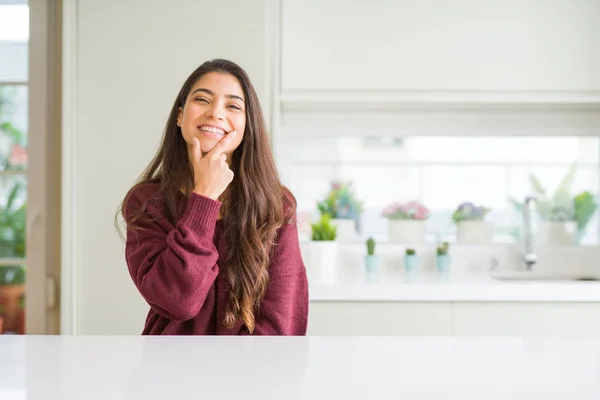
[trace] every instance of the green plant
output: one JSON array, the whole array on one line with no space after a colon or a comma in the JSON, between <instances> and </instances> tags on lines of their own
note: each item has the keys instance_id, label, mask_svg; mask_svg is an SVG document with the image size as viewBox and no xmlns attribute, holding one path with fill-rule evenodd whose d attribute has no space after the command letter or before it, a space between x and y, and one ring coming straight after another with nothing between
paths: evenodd
<instances>
[{"instance_id":1,"label":"green plant","mask_svg":"<svg viewBox=\"0 0 600 400\"><path fill-rule=\"evenodd\" d=\"M312 235L312 241L332 241L336 239L337 233L337 227L331 223L331 217L327 214L323 214L317 223L311 223Z\"/></svg>"},{"instance_id":2,"label":"green plant","mask_svg":"<svg viewBox=\"0 0 600 400\"><path fill-rule=\"evenodd\" d=\"M27 138L25 133L14 125L9 119L10 115L7 111L13 104L12 98L16 95L12 87L0 87L0 135L9 138L14 146L26 147ZM23 165L11 165L10 152L12 149L12 145L8 154L4 152L0 155L0 169L23 169Z\"/></svg>"},{"instance_id":3,"label":"green plant","mask_svg":"<svg viewBox=\"0 0 600 400\"><path fill-rule=\"evenodd\" d=\"M26 202L20 206L15 206L16 201L20 196L24 186L20 182L16 182L12 188L8 196L6 204L0 208L0 257L17 258L24 258L26 250ZM5 285L24 284L26 272L24 266L0 266L0 286Z\"/></svg>"},{"instance_id":4,"label":"green plant","mask_svg":"<svg viewBox=\"0 0 600 400\"><path fill-rule=\"evenodd\" d=\"M407 248L405 252L406 255L415 255L416 253L415 249L411 248Z\"/></svg>"},{"instance_id":5,"label":"green plant","mask_svg":"<svg viewBox=\"0 0 600 400\"><path fill-rule=\"evenodd\" d=\"M23 266L0 266L0 286L13 285L19 285L25 283L26 271Z\"/></svg>"},{"instance_id":6,"label":"green plant","mask_svg":"<svg viewBox=\"0 0 600 400\"><path fill-rule=\"evenodd\" d=\"M375 249L375 240L371 237L369 238L368 238L366 242L367 248L367 254L371 256L374 255Z\"/></svg>"},{"instance_id":7,"label":"green plant","mask_svg":"<svg viewBox=\"0 0 600 400\"><path fill-rule=\"evenodd\" d=\"M571 187L575 178L576 166L574 163L569 169L558 186L554 194L550 197L541 183L533 174L530 174L530 180L533 192L536 197L536 206L539 214L542 219L550 221L567 221L574 220L574 206L573 197L571 194Z\"/></svg>"},{"instance_id":8,"label":"green plant","mask_svg":"<svg viewBox=\"0 0 600 400\"><path fill-rule=\"evenodd\" d=\"M326 214L335 219L353 219L357 217L362 207L362 203L356 199L351 183L333 183L330 191L325 198L317 203L317 207L321 215L325 215Z\"/></svg>"},{"instance_id":9,"label":"green plant","mask_svg":"<svg viewBox=\"0 0 600 400\"><path fill-rule=\"evenodd\" d=\"M449 250L449 246L448 242L443 242L441 245L436 248L436 252L438 256L447 255Z\"/></svg>"},{"instance_id":10,"label":"green plant","mask_svg":"<svg viewBox=\"0 0 600 400\"><path fill-rule=\"evenodd\" d=\"M26 251L26 202L19 206L16 205L18 199L23 196L24 184L20 182L16 182L11 189L8 196L6 204L0 208L0 257L9 257L24 258Z\"/></svg>"},{"instance_id":11,"label":"green plant","mask_svg":"<svg viewBox=\"0 0 600 400\"><path fill-rule=\"evenodd\" d=\"M529 176L532 192L535 197L536 208L541 219L547 221L555 221L559 222L570 221L575 221L579 235L582 234L596 211L597 207L597 201L594 195L588 191L584 191L572 196L572 186L575 178L576 168L576 164L572 164L565 175L561 180L555 192L550 196L538 178L531 174ZM511 198L510 199L517 212L522 213L523 209L523 203Z\"/></svg>"}]
</instances>

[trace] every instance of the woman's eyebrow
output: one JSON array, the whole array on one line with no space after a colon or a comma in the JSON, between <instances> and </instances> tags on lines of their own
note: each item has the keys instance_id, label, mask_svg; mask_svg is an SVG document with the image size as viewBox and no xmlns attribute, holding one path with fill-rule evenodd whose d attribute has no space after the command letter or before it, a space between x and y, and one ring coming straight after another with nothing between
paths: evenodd
<instances>
[{"instance_id":1,"label":"woman's eyebrow","mask_svg":"<svg viewBox=\"0 0 600 400\"><path fill-rule=\"evenodd\" d=\"M197 92L203 92L208 94L212 96L214 96L215 93L212 91L208 89L204 88L198 88L192 92L192 95L196 93ZM244 104L244 99L238 95L228 94L224 97L235 99L237 99L243 102Z\"/></svg>"}]
</instances>

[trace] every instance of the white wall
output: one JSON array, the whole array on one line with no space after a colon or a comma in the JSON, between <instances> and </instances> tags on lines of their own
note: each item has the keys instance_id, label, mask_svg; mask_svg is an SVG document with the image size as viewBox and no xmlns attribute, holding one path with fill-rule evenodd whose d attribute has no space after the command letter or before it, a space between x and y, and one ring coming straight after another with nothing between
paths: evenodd
<instances>
[{"instance_id":1,"label":"white wall","mask_svg":"<svg viewBox=\"0 0 600 400\"><path fill-rule=\"evenodd\" d=\"M148 308L133 285L127 271L122 245L113 225L113 217L120 201L156 151L168 113L177 93L187 76L203 61L218 57L229 58L246 69L256 87L264 107L269 107L270 81L266 79L269 68L269 44L266 28L267 9L265 0L238 0L223 2L157 0L150 2L143 0L120 1L72 0L65 3L66 18L71 10L78 9L75 21L66 19L65 26L76 27L75 42L69 33L66 38L67 53L74 52L65 71L75 68L66 78L76 89L74 103L65 104L69 126L75 121L75 129L65 131L66 148L72 149L71 154L65 154L65 204L74 204L75 215L67 215L73 229L66 224L62 239L76 247L64 255L67 269L72 268L76 282L75 315L75 332L82 334L139 334ZM65 214L73 213L72 209L64 209Z\"/></svg>"}]
</instances>

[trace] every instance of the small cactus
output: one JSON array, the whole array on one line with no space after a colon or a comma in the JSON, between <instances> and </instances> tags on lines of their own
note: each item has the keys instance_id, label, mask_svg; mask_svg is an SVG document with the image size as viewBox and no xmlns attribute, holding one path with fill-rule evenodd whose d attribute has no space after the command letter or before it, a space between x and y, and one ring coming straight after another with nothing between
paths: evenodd
<instances>
[{"instance_id":1,"label":"small cactus","mask_svg":"<svg viewBox=\"0 0 600 400\"><path fill-rule=\"evenodd\" d=\"M371 237L366 241L367 249L367 254L370 255L374 255L375 247L375 240Z\"/></svg>"},{"instance_id":2,"label":"small cactus","mask_svg":"<svg viewBox=\"0 0 600 400\"><path fill-rule=\"evenodd\" d=\"M415 255L416 253L415 249L411 248L407 248L406 251L406 255Z\"/></svg>"},{"instance_id":3,"label":"small cactus","mask_svg":"<svg viewBox=\"0 0 600 400\"><path fill-rule=\"evenodd\" d=\"M437 249L437 255L446 255L448 254L449 244L446 242L445 242L441 244L443 245L438 246Z\"/></svg>"}]
</instances>

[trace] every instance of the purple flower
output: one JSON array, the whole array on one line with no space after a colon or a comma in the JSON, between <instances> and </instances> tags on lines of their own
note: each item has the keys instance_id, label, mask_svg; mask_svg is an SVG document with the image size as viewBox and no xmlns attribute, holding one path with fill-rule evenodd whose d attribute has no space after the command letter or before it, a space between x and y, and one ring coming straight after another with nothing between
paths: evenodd
<instances>
[{"instance_id":1,"label":"purple flower","mask_svg":"<svg viewBox=\"0 0 600 400\"><path fill-rule=\"evenodd\" d=\"M471 202L465 202L460 204L452 215L452 219L456 222L463 220L483 220L488 213L489 213L490 209L483 206L478 206Z\"/></svg>"}]
</instances>

